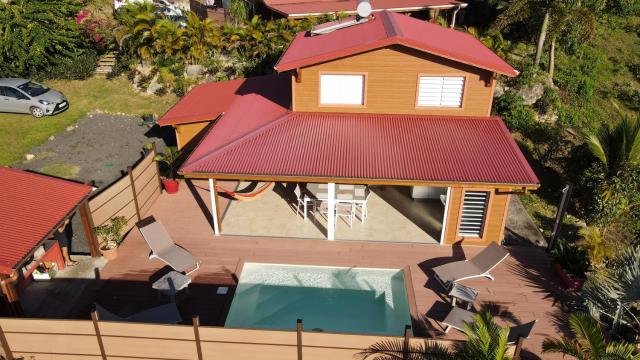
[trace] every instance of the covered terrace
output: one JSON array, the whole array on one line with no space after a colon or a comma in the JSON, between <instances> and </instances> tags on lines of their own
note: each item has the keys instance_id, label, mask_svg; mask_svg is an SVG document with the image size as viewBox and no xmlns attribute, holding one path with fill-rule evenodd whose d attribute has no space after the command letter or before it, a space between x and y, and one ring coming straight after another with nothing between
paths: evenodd
<instances>
[{"instance_id":1,"label":"covered terrace","mask_svg":"<svg viewBox=\"0 0 640 360\"><path fill-rule=\"evenodd\" d=\"M147 214L162 222L176 243L188 250L201 261L201 268L192 275L193 281L189 288L189 292L178 298L178 305L185 323L189 323L193 314L199 314L203 325L224 326L227 313L238 276L237 269L241 262L254 262L288 264L384 268L399 269L409 265L416 307L422 318L414 320L420 328L416 335L432 338L463 339L463 335L454 330L444 334L440 323L450 307L450 302L432 276L431 268L444 263L472 256L482 249L475 246L438 246L421 244L373 242L321 241L298 238L235 236L212 236L212 221L207 180L186 180L177 195L162 194ZM544 338L559 334L564 315L562 308L563 291L552 269L552 261L542 248L535 247L513 246L508 248L511 256L493 271L494 281L481 278L465 281L464 284L478 289L480 294L474 309L487 308L493 312L501 324L512 325L538 319L532 335L524 344L526 359L541 359L541 344ZM94 301L120 315L125 316L167 302L165 298L160 299L151 286L152 281L171 269L159 260L147 258L150 250L139 232L135 227L127 236L119 252L119 257L106 265L101 274ZM225 295L217 295L219 286L231 286L231 291ZM222 196L217 204L224 211L229 204ZM233 187L234 183L219 181L224 187ZM88 316L89 308L83 308L82 316Z\"/></svg>"}]
</instances>

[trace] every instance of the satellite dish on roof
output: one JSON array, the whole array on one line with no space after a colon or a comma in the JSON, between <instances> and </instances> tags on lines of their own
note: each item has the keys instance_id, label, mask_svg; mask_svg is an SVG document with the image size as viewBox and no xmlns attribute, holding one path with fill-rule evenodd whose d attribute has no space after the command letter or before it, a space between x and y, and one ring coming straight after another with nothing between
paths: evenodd
<instances>
[{"instance_id":1,"label":"satellite dish on roof","mask_svg":"<svg viewBox=\"0 0 640 360\"><path fill-rule=\"evenodd\" d=\"M358 0L357 3L357 9L356 7L357 15L361 18L366 18L370 15L372 11L372 7L369 1L370 0Z\"/></svg>"}]
</instances>

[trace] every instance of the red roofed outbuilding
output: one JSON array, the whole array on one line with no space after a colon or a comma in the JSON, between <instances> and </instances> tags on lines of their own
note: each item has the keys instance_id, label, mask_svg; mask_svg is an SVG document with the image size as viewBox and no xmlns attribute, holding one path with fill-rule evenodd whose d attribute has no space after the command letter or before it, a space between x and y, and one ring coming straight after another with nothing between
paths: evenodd
<instances>
[{"instance_id":1,"label":"red roofed outbuilding","mask_svg":"<svg viewBox=\"0 0 640 360\"><path fill-rule=\"evenodd\" d=\"M15 289L16 283L20 281L24 274L19 270L32 256L35 250L41 246L51 235L60 226L84 203L92 191L92 186L36 173L4 167L0 167L0 191L1 195L0 208L0 242L0 279L4 300L9 302L13 311L19 312L18 295ZM50 259L61 258L59 254L52 253L61 249L53 242L52 250L41 256L45 258L51 252ZM37 264L33 263L27 270L31 271ZM60 268L64 268L64 261L58 264Z\"/></svg>"}]
</instances>

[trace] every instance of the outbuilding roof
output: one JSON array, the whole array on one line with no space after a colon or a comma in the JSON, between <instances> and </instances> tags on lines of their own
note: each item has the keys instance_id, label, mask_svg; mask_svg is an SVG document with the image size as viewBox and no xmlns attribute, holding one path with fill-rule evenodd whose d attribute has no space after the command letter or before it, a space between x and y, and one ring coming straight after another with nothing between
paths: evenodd
<instances>
[{"instance_id":1,"label":"outbuilding roof","mask_svg":"<svg viewBox=\"0 0 640 360\"><path fill-rule=\"evenodd\" d=\"M357 0L265 0L265 5L272 10L288 17L298 18L309 16L317 16L329 13L343 12L349 14L354 13L357 6ZM468 5L464 2L453 0L371 0L371 4L374 11L388 10L393 11L418 11L432 8L443 9L458 7L463 8Z\"/></svg>"},{"instance_id":2,"label":"outbuilding roof","mask_svg":"<svg viewBox=\"0 0 640 360\"><path fill-rule=\"evenodd\" d=\"M401 14L385 11L375 13L369 21L320 35L313 35L309 32L298 33L274 68L280 72L312 65L392 45L401 45L462 63L509 76L516 76L519 72L512 67L483 44L479 40L467 33L447 28Z\"/></svg>"},{"instance_id":3,"label":"outbuilding roof","mask_svg":"<svg viewBox=\"0 0 640 360\"><path fill-rule=\"evenodd\" d=\"M93 191L91 186L48 176L0 166L0 190L1 194L0 209L0 273L11 274L13 268L43 240Z\"/></svg>"},{"instance_id":4,"label":"outbuilding roof","mask_svg":"<svg viewBox=\"0 0 640 360\"><path fill-rule=\"evenodd\" d=\"M174 125L214 120L229 108L234 101L242 96L255 95L263 97L277 106L289 108L291 103L291 81L288 75L270 75L201 84L195 87L190 91L158 120L159 126Z\"/></svg>"},{"instance_id":5,"label":"outbuilding roof","mask_svg":"<svg viewBox=\"0 0 640 360\"><path fill-rule=\"evenodd\" d=\"M424 182L501 184L536 187L539 181L499 117L470 117L292 112L259 117L260 121L250 120L245 129L243 121L253 118L226 114L211 129L180 170L186 174L218 174L301 178L388 180ZM234 131L219 131L233 126Z\"/></svg>"}]
</instances>

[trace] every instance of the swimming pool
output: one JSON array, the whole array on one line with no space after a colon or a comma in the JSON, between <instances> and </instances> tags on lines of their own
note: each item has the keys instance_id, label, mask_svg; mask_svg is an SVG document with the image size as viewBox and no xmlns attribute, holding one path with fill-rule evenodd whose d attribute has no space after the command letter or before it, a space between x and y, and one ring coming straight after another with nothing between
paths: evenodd
<instances>
[{"instance_id":1,"label":"swimming pool","mask_svg":"<svg viewBox=\"0 0 640 360\"><path fill-rule=\"evenodd\" d=\"M402 336L405 325L410 325L411 321L405 285L404 271L395 269L380 269L245 263L239 281L224 327L292 330L296 328L296 319L302 319L305 331L315 331Z\"/></svg>"}]
</instances>

